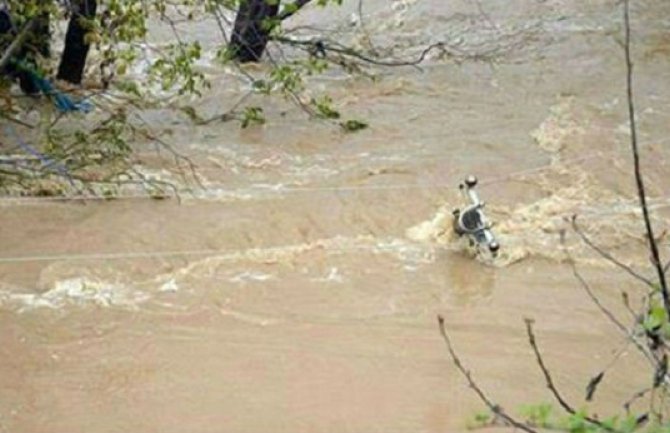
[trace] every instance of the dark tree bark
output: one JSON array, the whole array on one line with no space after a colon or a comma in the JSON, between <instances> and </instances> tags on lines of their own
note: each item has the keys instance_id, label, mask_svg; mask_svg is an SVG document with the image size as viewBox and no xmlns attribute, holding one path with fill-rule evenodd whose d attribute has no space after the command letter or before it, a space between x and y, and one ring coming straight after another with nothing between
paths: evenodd
<instances>
[{"instance_id":1,"label":"dark tree bark","mask_svg":"<svg viewBox=\"0 0 670 433\"><path fill-rule=\"evenodd\" d=\"M3 54L0 63L0 74L19 81L20 86L23 92L30 95L37 94L39 90L28 73L20 69L15 62L19 61L29 65L36 65L35 56L38 53L45 57L49 56L50 52L49 41L49 18L46 13L30 20L24 24L22 29L16 28L13 18L9 10L5 7L0 6L0 49Z\"/></svg>"},{"instance_id":2,"label":"dark tree bark","mask_svg":"<svg viewBox=\"0 0 670 433\"><path fill-rule=\"evenodd\" d=\"M89 26L86 22L95 17L97 6L97 0L75 0L71 2L72 7L71 16L66 35L65 46L56 78L75 84L81 83L86 60L90 46L85 39ZM29 35L21 45L20 49L12 55L12 59L32 66L36 65L35 57L38 53L45 58L50 56L50 44L49 15L45 13L35 18ZM27 94L40 93L30 74L12 65L7 65L0 72L14 79L18 79L22 91ZM7 42L15 38L17 33L10 12L6 9L0 9L0 48L4 51L7 47Z\"/></svg>"},{"instance_id":3,"label":"dark tree bark","mask_svg":"<svg viewBox=\"0 0 670 433\"><path fill-rule=\"evenodd\" d=\"M231 58L242 63L255 62L260 61L268 42L271 30L274 26L273 22L278 19L279 4L279 0L274 1L266 0L243 0L238 11L229 47Z\"/></svg>"},{"instance_id":4,"label":"dark tree bark","mask_svg":"<svg viewBox=\"0 0 670 433\"><path fill-rule=\"evenodd\" d=\"M72 15L67 30L64 50L58 70L57 78L74 84L80 84L82 80L83 72L90 46L85 39L89 26L87 22L95 17L97 6L97 0L78 0L72 2Z\"/></svg>"}]
</instances>

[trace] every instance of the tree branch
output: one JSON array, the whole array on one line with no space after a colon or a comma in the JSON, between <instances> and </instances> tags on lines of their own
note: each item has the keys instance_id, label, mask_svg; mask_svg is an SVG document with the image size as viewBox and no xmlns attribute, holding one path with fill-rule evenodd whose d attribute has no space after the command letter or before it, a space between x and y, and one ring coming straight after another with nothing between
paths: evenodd
<instances>
[{"instance_id":1,"label":"tree branch","mask_svg":"<svg viewBox=\"0 0 670 433\"><path fill-rule=\"evenodd\" d=\"M635 336L615 315L600 302L600 300L593 291L591 287L579 271L575 261L565 245L564 233L562 232L560 242L572 270L573 274L589 297L603 314L626 336L649 361L654 369L657 363L653 356L648 352L643 344L635 338ZM573 217L573 229L582 236L586 243L590 242L576 225ZM593 249L598 248L594 246Z\"/></svg>"},{"instance_id":2,"label":"tree branch","mask_svg":"<svg viewBox=\"0 0 670 433\"><path fill-rule=\"evenodd\" d=\"M311 2L311 0L295 0L292 5L290 9L285 9L279 14L277 18L281 21L285 20L292 16L296 13L303 7L307 4Z\"/></svg>"},{"instance_id":3,"label":"tree branch","mask_svg":"<svg viewBox=\"0 0 670 433\"><path fill-rule=\"evenodd\" d=\"M0 70L6 67L10 61L12 57L22 46L32 31L36 23L36 19L30 19L24 26L9 46L5 51L0 59Z\"/></svg>"},{"instance_id":4,"label":"tree branch","mask_svg":"<svg viewBox=\"0 0 670 433\"><path fill-rule=\"evenodd\" d=\"M641 173L639 152L638 148L633 89L633 64L631 58L631 32L630 23L629 0L624 0L623 4L625 35L624 50L625 54L626 72L627 100L629 121L630 125L631 147L634 163L634 169L637 191L643 216L652 258L652 263L657 272L661 292L666 312L670 315L670 294L668 290L665 273L651 222L643 178Z\"/></svg>"},{"instance_id":5,"label":"tree branch","mask_svg":"<svg viewBox=\"0 0 670 433\"><path fill-rule=\"evenodd\" d=\"M470 373L463 365L455 351L451 343L451 341L447 333L444 318L438 315L438 322L441 334L446 344L449 353L456 367L466 379L469 385L489 409L494 414L513 427L518 428L528 433L537 433L537 431L525 424L516 420L506 413L502 407L494 403L474 381Z\"/></svg>"},{"instance_id":6,"label":"tree branch","mask_svg":"<svg viewBox=\"0 0 670 433\"><path fill-rule=\"evenodd\" d=\"M577 223L577 215L573 215L571 221L573 229L587 245L608 261L622 269L630 275L654 289L654 283L646 277L640 274L629 266L623 263L594 243L580 228Z\"/></svg>"},{"instance_id":7,"label":"tree branch","mask_svg":"<svg viewBox=\"0 0 670 433\"><path fill-rule=\"evenodd\" d=\"M367 63L379 66L388 66L392 67L407 66L417 66L424 61L427 55L432 51L436 49L446 51L444 43L438 42L430 45L423 50L416 59L408 60L391 61L379 60L364 54L352 48L344 46L336 42L323 40L302 40L294 39L283 36L275 35L270 38L275 41L292 45L307 47L309 51L316 51L331 52L356 58Z\"/></svg>"},{"instance_id":8,"label":"tree branch","mask_svg":"<svg viewBox=\"0 0 670 433\"><path fill-rule=\"evenodd\" d=\"M533 320L526 317L525 322L529 343L535 354L537 363L543 373L547 386L561 407L567 412L574 416L577 412L560 393L556 387L549 371L545 364L542 356L537 344L532 327ZM585 415L584 420L604 430L611 432L618 432L618 430L614 429L609 426L590 416Z\"/></svg>"}]
</instances>

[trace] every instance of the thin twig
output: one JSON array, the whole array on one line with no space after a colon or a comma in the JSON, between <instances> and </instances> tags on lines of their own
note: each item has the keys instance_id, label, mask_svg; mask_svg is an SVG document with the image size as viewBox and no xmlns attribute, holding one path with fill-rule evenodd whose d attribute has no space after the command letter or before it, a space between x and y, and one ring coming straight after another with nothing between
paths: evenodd
<instances>
[{"instance_id":1,"label":"thin twig","mask_svg":"<svg viewBox=\"0 0 670 433\"><path fill-rule=\"evenodd\" d=\"M537 363L543 373L547 386L561 407L567 412L574 416L577 412L560 393L556 387L549 371L545 364L537 343L532 327L533 321L534 320L526 318L525 321L529 343L535 354ZM584 415L584 420L604 430L611 432L617 432L619 431L588 415Z\"/></svg>"},{"instance_id":2,"label":"thin twig","mask_svg":"<svg viewBox=\"0 0 670 433\"><path fill-rule=\"evenodd\" d=\"M622 269L634 278L635 278L652 288L654 288L654 284L651 280L637 272L629 266L623 263L606 251L601 248L590 239L581 229L577 223L577 215L573 215L571 221L573 229L587 245L599 254L603 258Z\"/></svg>"},{"instance_id":3,"label":"thin twig","mask_svg":"<svg viewBox=\"0 0 670 433\"><path fill-rule=\"evenodd\" d=\"M648 387L637 392L623 404L623 407L626 412L630 412L630 406L636 401L643 397L654 389L653 387Z\"/></svg>"},{"instance_id":4,"label":"thin twig","mask_svg":"<svg viewBox=\"0 0 670 433\"><path fill-rule=\"evenodd\" d=\"M652 365L656 365L656 363L646 349L624 325L618 320L614 314L601 303L600 299L596 296L591 287L579 271L574 261L570 262L573 274L587 294L602 313L625 335L631 340L634 344L652 363Z\"/></svg>"},{"instance_id":5,"label":"thin twig","mask_svg":"<svg viewBox=\"0 0 670 433\"><path fill-rule=\"evenodd\" d=\"M589 284L579 271L577 267L576 262L570 253L566 245L564 236L562 234L560 242L567 259L568 263L571 267L573 274L589 297L603 314L624 334L649 361L654 369L658 363L648 351L646 347L641 342L636 339L634 334L607 308L602 303ZM573 228L578 229L573 218Z\"/></svg>"},{"instance_id":6,"label":"thin twig","mask_svg":"<svg viewBox=\"0 0 670 433\"><path fill-rule=\"evenodd\" d=\"M224 122L229 120L236 119L234 114L240 106L246 102L254 93L254 91L250 90L243 95L232 107L225 112L221 114L214 115L209 118L200 120L195 123L201 125L207 125L215 121L219 121Z\"/></svg>"},{"instance_id":7,"label":"thin twig","mask_svg":"<svg viewBox=\"0 0 670 433\"><path fill-rule=\"evenodd\" d=\"M466 379L469 385L475 392L492 413L501 418L512 426L520 429L529 433L536 433L538 432L526 424L516 420L506 413L502 407L494 403L475 382L470 373L463 365L453 347L450 339L447 333L444 318L438 315L438 322L441 334L446 344L449 353L454 363L454 364Z\"/></svg>"},{"instance_id":8,"label":"thin twig","mask_svg":"<svg viewBox=\"0 0 670 433\"><path fill-rule=\"evenodd\" d=\"M622 298L622 302L624 306L631 316L635 323L638 323L640 320L640 314L634 310L633 309L630 304L629 294L625 291L621 291Z\"/></svg>"},{"instance_id":9,"label":"thin twig","mask_svg":"<svg viewBox=\"0 0 670 433\"><path fill-rule=\"evenodd\" d=\"M411 60L389 61L376 59L366 55L350 47L344 46L332 41L316 40L300 40L277 35L272 37L272 40L279 42L297 46L306 46L311 49L318 45L319 49L326 52L331 52L356 58L367 63L379 66L388 66L392 67L407 66L417 66L424 61L427 55L432 51L436 49L445 50L445 45L441 41L430 45L421 52L417 58Z\"/></svg>"},{"instance_id":10,"label":"thin twig","mask_svg":"<svg viewBox=\"0 0 670 433\"><path fill-rule=\"evenodd\" d=\"M0 71L9 63L11 59L18 50L22 47L26 40L32 32L34 27L36 24L36 19L33 18L26 23L19 33L14 39L10 45L5 51L0 59Z\"/></svg>"},{"instance_id":11,"label":"thin twig","mask_svg":"<svg viewBox=\"0 0 670 433\"><path fill-rule=\"evenodd\" d=\"M9 121L16 124L29 129L33 129L36 127L35 126L29 123L23 121L19 119L13 117L7 114L2 110L0 108L0 117Z\"/></svg>"}]
</instances>

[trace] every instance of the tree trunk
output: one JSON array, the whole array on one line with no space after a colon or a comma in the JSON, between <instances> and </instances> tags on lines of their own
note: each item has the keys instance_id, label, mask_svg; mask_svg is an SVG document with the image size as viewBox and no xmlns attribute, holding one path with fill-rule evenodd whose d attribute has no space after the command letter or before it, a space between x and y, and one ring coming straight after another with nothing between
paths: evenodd
<instances>
[{"instance_id":1,"label":"tree trunk","mask_svg":"<svg viewBox=\"0 0 670 433\"><path fill-rule=\"evenodd\" d=\"M15 26L14 19L9 9L0 4L0 51L2 51L2 58L0 58L0 74L5 75L12 79L18 79L21 88L24 93L31 95L39 93L39 89L34 82L30 74L17 66L17 61L35 67L37 62L35 57L38 53L45 57L49 57L50 53L49 34L49 14L43 14L29 19L19 31ZM18 13L22 14L24 11L20 9Z\"/></svg>"},{"instance_id":2,"label":"tree trunk","mask_svg":"<svg viewBox=\"0 0 670 433\"><path fill-rule=\"evenodd\" d=\"M255 62L259 62L266 48L271 30L274 26L272 22L278 18L279 0L242 0L236 18L233 32L231 38L229 49L232 59L236 60L242 63Z\"/></svg>"},{"instance_id":3,"label":"tree trunk","mask_svg":"<svg viewBox=\"0 0 670 433\"><path fill-rule=\"evenodd\" d=\"M69 22L65 41L65 45L58 71L57 78L75 84L81 84L82 77L90 45L86 42L85 37L90 26L87 22L95 17L97 5L97 0L78 0L72 2L72 15Z\"/></svg>"}]
</instances>

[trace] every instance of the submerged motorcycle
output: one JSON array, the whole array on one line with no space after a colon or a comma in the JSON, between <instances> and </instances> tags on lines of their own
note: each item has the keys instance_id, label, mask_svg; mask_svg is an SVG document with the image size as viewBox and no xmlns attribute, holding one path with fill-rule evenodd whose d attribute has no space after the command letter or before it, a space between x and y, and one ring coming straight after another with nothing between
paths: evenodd
<instances>
[{"instance_id":1,"label":"submerged motorcycle","mask_svg":"<svg viewBox=\"0 0 670 433\"><path fill-rule=\"evenodd\" d=\"M488 251L494 259L497 256L500 246L492 231L492 224L487 220L483 210L485 204L480 200L475 188L478 182L475 176L470 175L458 186L463 195L470 203L462 209L456 209L453 211L454 219L453 225L455 233L460 236L467 236L472 247L476 248L478 253L482 253Z\"/></svg>"}]
</instances>

